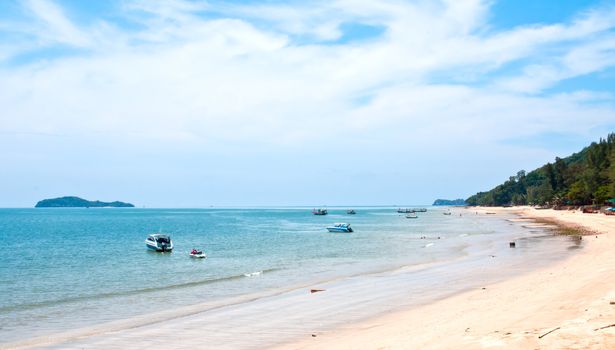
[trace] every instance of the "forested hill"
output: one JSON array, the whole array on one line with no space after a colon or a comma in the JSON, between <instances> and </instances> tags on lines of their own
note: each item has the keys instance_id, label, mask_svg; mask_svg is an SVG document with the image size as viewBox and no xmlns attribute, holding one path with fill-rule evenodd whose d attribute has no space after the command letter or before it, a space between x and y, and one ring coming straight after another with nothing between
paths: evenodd
<instances>
[{"instance_id":1,"label":"forested hill","mask_svg":"<svg viewBox=\"0 0 615 350\"><path fill-rule=\"evenodd\" d=\"M436 199L432 205L433 206L465 206L466 204L465 200L463 199L447 200L449 199Z\"/></svg>"},{"instance_id":2,"label":"forested hill","mask_svg":"<svg viewBox=\"0 0 615 350\"><path fill-rule=\"evenodd\" d=\"M38 202L35 206L37 208L46 208L69 207L134 207L134 205L130 203L126 203L118 201L112 202L90 201L77 197L72 196L63 197L50 199L45 199Z\"/></svg>"},{"instance_id":3,"label":"forested hill","mask_svg":"<svg viewBox=\"0 0 615 350\"><path fill-rule=\"evenodd\" d=\"M465 201L470 205L494 206L509 205L570 205L603 204L608 200L615 197L615 133L611 133L606 138L592 144L581 151L565 158L556 158L554 163L549 163L528 173L522 170L502 184L486 192L480 192L470 197Z\"/></svg>"}]
</instances>

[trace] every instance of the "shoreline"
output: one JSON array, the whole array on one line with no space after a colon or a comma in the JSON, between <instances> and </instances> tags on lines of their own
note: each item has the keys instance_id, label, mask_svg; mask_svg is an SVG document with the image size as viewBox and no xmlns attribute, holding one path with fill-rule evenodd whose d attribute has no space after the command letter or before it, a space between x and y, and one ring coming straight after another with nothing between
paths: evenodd
<instances>
[{"instance_id":1,"label":"shoreline","mask_svg":"<svg viewBox=\"0 0 615 350\"><path fill-rule=\"evenodd\" d=\"M527 207L506 208L472 208L463 210L496 213L514 213L528 219L551 221L560 225L588 230L582 250L566 259L482 288L458 294L422 306L398 310L303 340L284 344L272 349L319 349L324 348L347 349L405 349L409 348L432 349L464 348L471 349L495 348L518 349L533 349L537 348L560 349L568 348L603 349L615 347L615 310L615 271L612 267L615 262L615 219L604 215L552 210L537 210Z\"/></svg>"}]
</instances>

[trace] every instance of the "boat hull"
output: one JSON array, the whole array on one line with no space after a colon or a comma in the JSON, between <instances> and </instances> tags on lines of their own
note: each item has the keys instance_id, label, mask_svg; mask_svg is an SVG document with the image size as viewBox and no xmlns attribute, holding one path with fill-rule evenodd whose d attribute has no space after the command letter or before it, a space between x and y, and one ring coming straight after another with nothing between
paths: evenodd
<instances>
[{"instance_id":1,"label":"boat hull","mask_svg":"<svg viewBox=\"0 0 615 350\"><path fill-rule=\"evenodd\" d=\"M146 247L150 250L158 252L170 252L172 251L173 247L172 245L163 247L154 246L146 243Z\"/></svg>"},{"instance_id":2,"label":"boat hull","mask_svg":"<svg viewBox=\"0 0 615 350\"><path fill-rule=\"evenodd\" d=\"M326 229L330 232L341 232L348 233L353 232L352 229L345 229L330 227L329 227Z\"/></svg>"}]
</instances>

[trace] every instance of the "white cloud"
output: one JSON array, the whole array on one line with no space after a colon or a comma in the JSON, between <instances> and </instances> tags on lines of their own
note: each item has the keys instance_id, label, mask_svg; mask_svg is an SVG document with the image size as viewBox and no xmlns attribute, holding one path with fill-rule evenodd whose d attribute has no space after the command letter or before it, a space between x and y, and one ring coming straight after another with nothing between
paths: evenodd
<instances>
[{"instance_id":1,"label":"white cloud","mask_svg":"<svg viewBox=\"0 0 615 350\"><path fill-rule=\"evenodd\" d=\"M115 30L94 32L89 28L78 28L64 16L62 10L51 2L31 0L26 4L49 28L45 37L77 46L90 45L97 36L108 34L125 44L91 56L61 59L40 65L11 68L1 86L8 93L3 95L1 103L13 106L12 129L42 132L130 132L151 135L173 134L201 140L211 135L233 139L271 139L274 143L288 138L273 135L290 135L289 140L313 140L322 138L321 122L336 128L352 127L358 117L365 126L385 120L396 122L400 118L422 120L435 117L442 121L441 103L450 106L451 110L466 109L466 101L447 94L450 90L445 84L435 97L423 93L440 87L427 85L433 73L463 70L487 72L513 60L530 58L545 45L576 39L611 27L610 17L594 12L570 24L520 28L491 35L473 33L484 26L488 6L482 1L407 4L399 2L368 4L352 1L321 3L316 6L262 5L223 8L229 18L203 19L196 13L211 10L211 6L185 2L129 2L125 8L148 13L146 31L119 33ZM599 37L568 49L567 54L544 64L529 64L522 75L504 81L494 80L493 84L514 91L538 91L568 77L594 71L614 64L607 53L613 42ZM287 35L313 34L323 40L340 37L338 26L342 21L368 21L389 28L382 38L359 45L295 45ZM353 100L362 94L378 95L367 109L371 113L357 117ZM414 104L403 104L393 114L387 106L398 104L396 98L422 105L422 115L415 115ZM269 21L271 28L260 28L241 18L232 18L234 14ZM485 104L471 104L477 117L467 122L481 123L481 115L490 111ZM468 87L474 96L491 96L489 91ZM145 44L126 44L136 39L145 40ZM101 41L110 42L113 38L105 37Z\"/></svg>"},{"instance_id":2,"label":"white cloud","mask_svg":"<svg viewBox=\"0 0 615 350\"><path fill-rule=\"evenodd\" d=\"M564 79L614 67L612 30L615 24L611 11L589 12L569 23L527 26L494 33L488 22L489 1L423 1L419 2L342 0L301 5L217 5L188 2L126 1L124 20L139 22L141 29L123 29L117 24L100 20L87 26L73 24L58 5L48 1L32 0L25 3L35 16L35 42L44 47L53 43L90 49L86 54L50 59L23 65L0 65L0 104L5 112L0 115L0 132L62 135L93 143L109 140L134 152L155 149L205 150L239 156L242 150L276 152L355 148L365 154L392 149L420 149L427 143L440 150L486 147L493 152L502 140L548 132L582 134L613 121L612 95L589 92L533 96ZM385 27L384 34L372 40L333 45L319 42L341 38L340 24L353 22ZM502 77L497 71L505 64L524 62L520 74ZM17 45L0 50L0 56L13 56Z\"/></svg>"},{"instance_id":3,"label":"white cloud","mask_svg":"<svg viewBox=\"0 0 615 350\"><path fill-rule=\"evenodd\" d=\"M49 41L81 47L86 47L92 44L87 35L78 28L66 17L61 8L51 1L45 0L27 0L25 3L27 7L38 20L37 24L41 26L38 35L45 41Z\"/></svg>"},{"instance_id":4,"label":"white cloud","mask_svg":"<svg viewBox=\"0 0 615 350\"><path fill-rule=\"evenodd\" d=\"M525 67L522 74L498 82L499 86L502 88L525 93L537 93L542 91L555 85L563 80L598 72L606 68L615 66L615 34L610 35L606 35L598 40L592 41L569 48L559 57L554 57L546 63L540 64L531 64Z\"/></svg>"}]
</instances>

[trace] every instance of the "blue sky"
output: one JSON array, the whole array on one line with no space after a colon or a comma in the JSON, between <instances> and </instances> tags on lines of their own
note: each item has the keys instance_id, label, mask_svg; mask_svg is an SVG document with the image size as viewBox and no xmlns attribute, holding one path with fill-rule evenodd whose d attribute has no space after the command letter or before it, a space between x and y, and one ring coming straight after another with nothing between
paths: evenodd
<instances>
[{"instance_id":1,"label":"blue sky","mask_svg":"<svg viewBox=\"0 0 615 350\"><path fill-rule=\"evenodd\" d=\"M91 199L128 201L146 207L193 207L224 206L429 204L436 198L461 198L496 185L522 169L530 170L558 156L565 156L615 130L615 5L608 1L486 1L476 0L366 1L348 0L313 2L251 1L120 1L26 0L0 2L0 207L32 206L39 199L72 194Z\"/></svg>"}]
</instances>

